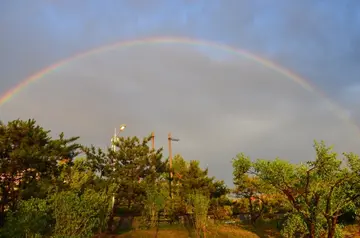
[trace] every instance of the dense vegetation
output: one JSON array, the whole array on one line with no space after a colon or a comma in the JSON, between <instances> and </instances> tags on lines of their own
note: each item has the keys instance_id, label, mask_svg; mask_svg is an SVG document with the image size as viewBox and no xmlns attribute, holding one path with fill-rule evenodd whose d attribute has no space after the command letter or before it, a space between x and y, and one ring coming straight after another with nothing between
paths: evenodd
<instances>
[{"instance_id":1,"label":"dense vegetation","mask_svg":"<svg viewBox=\"0 0 360 238\"><path fill-rule=\"evenodd\" d=\"M248 224L256 230L257 224L267 221L275 223L274 229L279 231L278 236L289 237L341 237L344 225L357 224L360 196L360 158L352 153L344 153L342 158L322 142L314 144L316 155L314 160L301 164L293 164L284 160L252 160L244 154L238 154L232 161L235 188L230 189L221 181L209 176L207 169L201 169L198 161L193 160L187 161L179 155L174 156L171 168L167 160L163 158L162 149L155 150L148 146L151 136L140 139L136 137L120 137L115 143L116 150L110 149L104 151L93 146L85 147L77 143L78 138L67 138L62 134L56 139L50 137L49 132L41 127L33 120L23 121L17 120L6 123L0 123L0 237L91 237L102 234L115 234L127 229L148 230L156 237L162 224L168 223L172 226L182 226L188 230L190 235L201 237L216 237L211 230L219 223L233 223L233 227ZM236 199L230 198L229 193L235 195Z\"/></svg>"}]
</instances>

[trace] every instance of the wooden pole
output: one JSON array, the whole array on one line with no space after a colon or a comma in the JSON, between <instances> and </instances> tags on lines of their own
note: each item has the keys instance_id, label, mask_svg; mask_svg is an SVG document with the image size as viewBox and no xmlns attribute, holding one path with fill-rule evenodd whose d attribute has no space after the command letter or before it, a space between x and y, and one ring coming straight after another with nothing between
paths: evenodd
<instances>
[{"instance_id":1,"label":"wooden pole","mask_svg":"<svg viewBox=\"0 0 360 238\"><path fill-rule=\"evenodd\" d=\"M169 158L170 174L170 178L174 177L173 176L172 171L172 140L171 133L168 134L168 138L169 154Z\"/></svg>"},{"instance_id":2,"label":"wooden pole","mask_svg":"<svg viewBox=\"0 0 360 238\"><path fill-rule=\"evenodd\" d=\"M153 151L155 148L155 134L156 133L152 132L151 136L152 146Z\"/></svg>"},{"instance_id":3,"label":"wooden pole","mask_svg":"<svg viewBox=\"0 0 360 238\"><path fill-rule=\"evenodd\" d=\"M171 144L172 140L171 133L169 133L168 136L168 142L169 158L169 171L170 169L169 173L170 177L169 175L169 193L171 199L172 197L172 188L171 190L172 182L172 176L173 178L172 169L172 142Z\"/></svg>"}]
</instances>

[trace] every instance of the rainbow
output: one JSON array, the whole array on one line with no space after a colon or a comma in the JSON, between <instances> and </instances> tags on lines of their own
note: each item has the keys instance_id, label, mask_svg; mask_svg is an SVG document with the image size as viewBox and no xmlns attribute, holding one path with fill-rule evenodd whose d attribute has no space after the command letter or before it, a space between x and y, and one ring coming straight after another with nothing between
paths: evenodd
<instances>
[{"instance_id":1,"label":"rainbow","mask_svg":"<svg viewBox=\"0 0 360 238\"><path fill-rule=\"evenodd\" d=\"M4 94L0 96L0 107L10 100L23 89L27 87L30 84L45 77L55 71L65 66L75 60L90 56L90 55L105 51L109 51L113 49L122 47L123 48L149 44L182 44L196 46L202 46L215 48L231 54L244 57L259 64L260 64L285 76L299 85L306 90L316 94L323 98L331 110L335 112L340 118L348 122L354 126L360 131L358 127L350 118L346 112L333 102L323 93L313 85L302 77L291 71L272 61L268 60L263 57L254 54L245 50L232 47L231 46L208 41L181 37L157 37L155 38L149 38L134 40L116 42L116 43L103 46L84 52L76 54L69 58L60 61L42 70L27 78Z\"/></svg>"}]
</instances>

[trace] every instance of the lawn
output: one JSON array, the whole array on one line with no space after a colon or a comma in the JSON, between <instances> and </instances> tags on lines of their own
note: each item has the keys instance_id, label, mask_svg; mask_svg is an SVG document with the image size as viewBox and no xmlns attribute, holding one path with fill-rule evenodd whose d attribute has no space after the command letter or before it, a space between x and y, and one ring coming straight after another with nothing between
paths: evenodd
<instances>
[{"instance_id":1,"label":"lawn","mask_svg":"<svg viewBox=\"0 0 360 238\"><path fill-rule=\"evenodd\" d=\"M343 231L344 235L344 238L360 238L360 227L357 225L349 225L345 227Z\"/></svg>"},{"instance_id":2,"label":"lawn","mask_svg":"<svg viewBox=\"0 0 360 238\"><path fill-rule=\"evenodd\" d=\"M277 235L273 236L276 232L272 231L268 232L267 228L259 228L259 232L254 232L250 230L248 226L241 227L241 225L237 226L233 225L214 225L209 227L208 231L206 235L207 238L242 238L240 237L249 238L269 238L278 237ZM184 227L179 225L175 225L171 226L167 225L159 228L158 233L158 238L183 238L196 237L194 231L189 231ZM154 238L156 233L155 229L150 230L136 230L125 232L118 235L108 236L106 237L127 238Z\"/></svg>"},{"instance_id":3,"label":"lawn","mask_svg":"<svg viewBox=\"0 0 360 238\"><path fill-rule=\"evenodd\" d=\"M224 226L217 229L212 229L207 233L206 237L211 238L235 238L239 237L239 238L243 237L250 238L259 238L259 236L249 231L243 229L231 227L226 227ZM195 237L195 235L192 231L189 235L189 232L185 228L181 229L159 229L157 238L184 238ZM138 230L136 231L132 231L116 236L118 238L151 238L155 237L156 230Z\"/></svg>"},{"instance_id":4,"label":"lawn","mask_svg":"<svg viewBox=\"0 0 360 238\"><path fill-rule=\"evenodd\" d=\"M223 224L215 225L210 226L206 235L206 238L273 238L280 237L280 233L276 228L276 223L272 222L259 222L255 227L250 225L245 225L241 224L235 225L227 225ZM163 225L159 228L157 238L185 238L196 237L194 231L188 231L185 226L179 225ZM109 237L118 238L154 238L157 230L153 229L151 230L135 230L124 232L118 232L121 233L117 235L101 236L104 238L111 238ZM359 227L360 226L352 225L344 228L344 238L360 238Z\"/></svg>"}]
</instances>

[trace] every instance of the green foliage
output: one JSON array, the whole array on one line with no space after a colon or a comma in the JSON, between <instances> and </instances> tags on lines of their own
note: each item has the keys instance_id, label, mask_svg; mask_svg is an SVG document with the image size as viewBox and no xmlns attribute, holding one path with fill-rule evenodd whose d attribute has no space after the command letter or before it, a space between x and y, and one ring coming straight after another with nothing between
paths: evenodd
<instances>
[{"instance_id":1,"label":"green foliage","mask_svg":"<svg viewBox=\"0 0 360 238\"><path fill-rule=\"evenodd\" d=\"M302 215L300 215L296 213L293 213L288 216L283 225L283 227L281 230L281 235L286 238L290 238L297 237L297 234L301 234L304 236L308 234L307 228L305 223L301 216Z\"/></svg>"},{"instance_id":2,"label":"green foliage","mask_svg":"<svg viewBox=\"0 0 360 238\"><path fill-rule=\"evenodd\" d=\"M273 161L258 160L254 165L257 175L263 180L285 195L288 199L296 213L300 214L307 227L309 235L313 237L322 232L325 226L328 237L334 237L337 229L337 221L340 214L341 210L353 202L359 199L360 195L359 191L359 167L360 161L358 157L352 154L344 154L346 163L344 166L341 160L337 158L337 154L332 151L332 147L327 147L323 142L319 143L315 142L314 146L316 153L316 159L305 164L293 165L288 162L277 159Z\"/></svg>"},{"instance_id":3,"label":"green foliage","mask_svg":"<svg viewBox=\"0 0 360 238\"><path fill-rule=\"evenodd\" d=\"M54 234L57 237L92 237L97 230L96 229L104 225L110 210L110 198L107 194L95 192L94 190L86 189L82 195L74 191L65 191L55 194L52 198L52 203L55 221Z\"/></svg>"},{"instance_id":4,"label":"green foliage","mask_svg":"<svg viewBox=\"0 0 360 238\"><path fill-rule=\"evenodd\" d=\"M242 153L236 155L236 156L237 157L232 159L233 172L234 184L240 186L244 185L243 184L243 180L245 179L246 175L249 171L251 169L252 165L250 158Z\"/></svg>"},{"instance_id":5,"label":"green foliage","mask_svg":"<svg viewBox=\"0 0 360 238\"><path fill-rule=\"evenodd\" d=\"M209 197L206 196L199 192L195 192L193 193L188 195L188 204L190 205L191 213L193 214L195 227L198 237L203 236L206 232L207 220L208 216L208 212L210 201Z\"/></svg>"},{"instance_id":6,"label":"green foliage","mask_svg":"<svg viewBox=\"0 0 360 238\"><path fill-rule=\"evenodd\" d=\"M0 173L3 179L0 180L0 192L1 196L0 203L0 226L4 221L4 217L6 209L14 210L17 204L20 199L27 199L31 197L31 191L39 190L37 187L39 179L53 179L58 175L59 171L57 165L60 160L74 157L77 153L76 151L80 146L74 142L79 138L76 137L65 139L62 133L58 139L53 139L49 136L49 132L36 124L35 120L22 121L20 120L10 121L7 125L0 122Z\"/></svg>"},{"instance_id":7,"label":"green foliage","mask_svg":"<svg viewBox=\"0 0 360 238\"><path fill-rule=\"evenodd\" d=\"M238 198L244 198L247 202L247 210L250 214L251 218L250 220L252 224L255 224L258 219L263 216L264 212L268 212L272 211L271 207L269 203L270 201L269 197L274 194L273 188L263 180L260 179L256 176L250 174L252 168L252 164L249 157L243 154L238 154L232 161L233 169L234 183L236 186L233 191Z\"/></svg>"},{"instance_id":8,"label":"green foliage","mask_svg":"<svg viewBox=\"0 0 360 238\"><path fill-rule=\"evenodd\" d=\"M163 167L161 160L161 149L156 151L152 151L147 144L150 139L145 137L141 142L137 137L125 138L120 137L118 143L116 143L118 150L114 152L110 150L109 153L110 160L115 164L111 165L113 169L109 175L110 179L115 182L118 186L116 194L118 200L129 208L145 199L145 188L144 183L141 183L142 180L147 180L148 183L154 184L158 177L158 172L162 171Z\"/></svg>"},{"instance_id":9,"label":"green foliage","mask_svg":"<svg viewBox=\"0 0 360 238\"><path fill-rule=\"evenodd\" d=\"M91 237L106 230L113 231L115 220L126 221L133 221L133 217L142 213L148 228L154 227L158 228L159 215L166 215L173 222L184 220L193 222L191 229L195 228L196 234L200 237L206 235L209 215L217 219L230 219L234 213L250 213L253 225L259 219L278 219L278 213L287 214L280 233L285 237L307 236L312 237L342 237L342 224L352 223L359 218L360 192L360 157L352 153L344 153L342 158L323 142L314 142L316 155L315 159L302 164L293 164L282 159L269 160L259 159L253 162L245 154L237 154L232 161L235 188L231 190L237 197L237 201L231 202L227 195L230 191L224 182L208 175L208 170L200 167L199 161L193 160L187 161L179 155L174 156L172 169L168 160L162 160L162 149L154 150L149 148L150 136L142 139L135 137L120 137L115 144L116 150L101 150L94 146L84 147L76 143L77 137L66 139L62 133L57 139L50 138L48 131L37 125L34 120L15 120L5 124L0 122L0 212L1 237ZM80 147L85 154L85 158L75 158ZM115 216L131 216L127 219ZM174 177L169 177L171 171Z\"/></svg>"},{"instance_id":10,"label":"green foliage","mask_svg":"<svg viewBox=\"0 0 360 238\"><path fill-rule=\"evenodd\" d=\"M210 187L211 188L210 195L211 198L219 198L223 197L229 193L230 191L230 189L228 188L223 180L216 180L214 181L213 181ZM226 202L229 200L225 200L223 199L224 202Z\"/></svg>"},{"instance_id":11,"label":"green foliage","mask_svg":"<svg viewBox=\"0 0 360 238\"><path fill-rule=\"evenodd\" d=\"M30 237L40 237L51 234L52 219L49 206L46 200L42 199L34 198L26 201L21 201L18 205L16 211L10 211L7 215L7 220L6 224L3 228L0 233L2 237L11 237L15 238Z\"/></svg>"},{"instance_id":12,"label":"green foliage","mask_svg":"<svg viewBox=\"0 0 360 238\"><path fill-rule=\"evenodd\" d=\"M156 227L158 224L158 219L160 211L162 211L165 207L165 203L167 196L167 194L166 194L158 188L154 187L151 187L146 190L146 199L144 209L144 213L148 227Z\"/></svg>"},{"instance_id":13,"label":"green foliage","mask_svg":"<svg viewBox=\"0 0 360 238\"><path fill-rule=\"evenodd\" d=\"M223 181L214 181L214 177L208 177L208 169L203 170L199 167L199 161L192 160L188 164L180 155L176 155L174 161L174 177L172 182L174 186L174 193L176 194L185 200L189 193L192 193L192 191L197 191L208 196L219 197L225 192L227 192L227 189Z\"/></svg>"}]
</instances>

